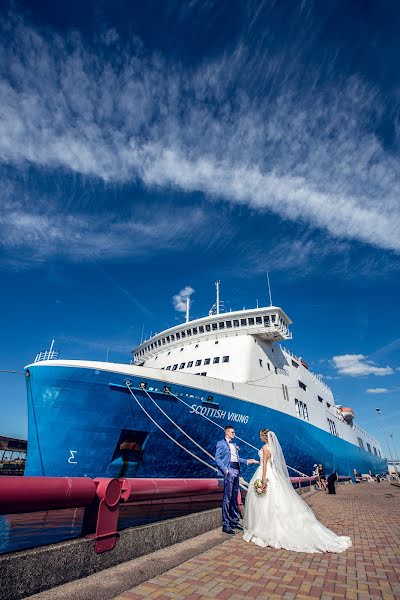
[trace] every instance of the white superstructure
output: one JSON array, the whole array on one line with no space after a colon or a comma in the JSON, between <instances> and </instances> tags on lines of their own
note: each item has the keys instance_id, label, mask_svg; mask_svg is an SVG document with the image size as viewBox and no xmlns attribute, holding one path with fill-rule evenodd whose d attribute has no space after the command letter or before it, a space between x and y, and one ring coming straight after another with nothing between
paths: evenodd
<instances>
[{"instance_id":1,"label":"white superstructure","mask_svg":"<svg viewBox=\"0 0 400 600\"><path fill-rule=\"evenodd\" d=\"M249 402L266 406L305 421L368 451L377 456L383 456L378 441L354 423L354 412L349 408L336 405L331 389L315 374L311 372L304 361L279 344L292 338L289 328L292 321L280 307L271 306L220 314L219 290L217 284L217 301L211 314L206 317L186 322L159 333L146 340L133 350L133 365L163 370L165 380L193 386L193 374L202 378L199 388L225 394Z\"/></svg>"}]
</instances>

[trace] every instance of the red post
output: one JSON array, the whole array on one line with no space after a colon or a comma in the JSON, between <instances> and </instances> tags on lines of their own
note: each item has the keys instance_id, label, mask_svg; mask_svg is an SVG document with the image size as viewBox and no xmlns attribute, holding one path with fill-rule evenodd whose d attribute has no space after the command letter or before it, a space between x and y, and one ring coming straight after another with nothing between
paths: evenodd
<instances>
[{"instance_id":1,"label":"red post","mask_svg":"<svg viewBox=\"0 0 400 600\"><path fill-rule=\"evenodd\" d=\"M94 538L96 542L95 547L96 553L100 553L111 550L115 547L119 534L117 530L119 511L119 504L124 480L101 478L93 480L96 486L96 497L92 504L85 509L82 533L88 537Z\"/></svg>"}]
</instances>

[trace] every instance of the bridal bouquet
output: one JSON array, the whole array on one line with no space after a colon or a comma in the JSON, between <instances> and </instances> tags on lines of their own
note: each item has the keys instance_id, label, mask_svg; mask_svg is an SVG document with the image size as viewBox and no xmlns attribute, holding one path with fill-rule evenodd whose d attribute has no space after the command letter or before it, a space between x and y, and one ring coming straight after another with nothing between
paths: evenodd
<instances>
[{"instance_id":1,"label":"bridal bouquet","mask_svg":"<svg viewBox=\"0 0 400 600\"><path fill-rule=\"evenodd\" d=\"M258 494L259 495L264 494L267 490L267 484L268 480L264 481L260 479L256 479L254 483L254 489L257 495Z\"/></svg>"}]
</instances>

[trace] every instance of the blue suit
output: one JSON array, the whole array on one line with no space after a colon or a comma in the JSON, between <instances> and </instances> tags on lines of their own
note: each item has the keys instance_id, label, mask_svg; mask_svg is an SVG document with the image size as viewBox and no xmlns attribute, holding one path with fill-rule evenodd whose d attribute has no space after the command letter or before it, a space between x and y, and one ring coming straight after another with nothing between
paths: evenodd
<instances>
[{"instance_id":1,"label":"blue suit","mask_svg":"<svg viewBox=\"0 0 400 600\"><path fill-rule=\"evenodd\" d=\"M224 492L222 508L222 522L223 528L229 529L235 526L239 523L240 515L238 505L239 479L240 469L240 464L247 464L247 460L240 458L238 449L237 448L238 462L236 467L231 467L231 460L230 443L224 439L219 441L216 446L215 461L217 465L224 477Z\"/></svg>"}]
</instances>

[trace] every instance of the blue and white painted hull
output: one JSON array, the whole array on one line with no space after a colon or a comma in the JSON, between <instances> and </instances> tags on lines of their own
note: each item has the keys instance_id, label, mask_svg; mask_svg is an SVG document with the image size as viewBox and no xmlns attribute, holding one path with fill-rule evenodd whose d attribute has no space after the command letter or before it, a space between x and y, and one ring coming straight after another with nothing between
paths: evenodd
<instances>
[{"instance_id":1,"label":"blue and white painted hull","mask_svg":"<svg viewBox=\"0 0 400 600\"><path fill-rule=\"evenodd\" d=\"M124 467L124 476L156 478L191 478L216 477L215 472L189 455L163 433L162 429L183 446L210 464L212 460L204 454L163 415L140 387L141 382L145 382L149 393L172 420L210 453L214 454L216 442L223 437L223 431L216 426L233 425L237 435L256 447L260 445L258 434L259 429L266 427L275 431L281 442L288 465L306 474L311 474L315 463L323 463L327 474L335 470L341 475L353 475L353 470L364 473L386 471L386 464L383 459L310 423L270 407L254 403L235 394L235 385L230 382L219 382L210 378L169 373L161 370L106 363L67 361L46 361L26 367L29 416L28 453L25 475L63 476L118 477ZM129 431L140 442L139 449L125 454L125 467L120 446ZM256 451L238 441L242 458L256 457ZM136 397L150 417L139 406L124 383L129 378ZM162 390L166 385L189 406ZM255 466L243 469L242 475L248 480Z\"/></svg>"}]
</instances>

